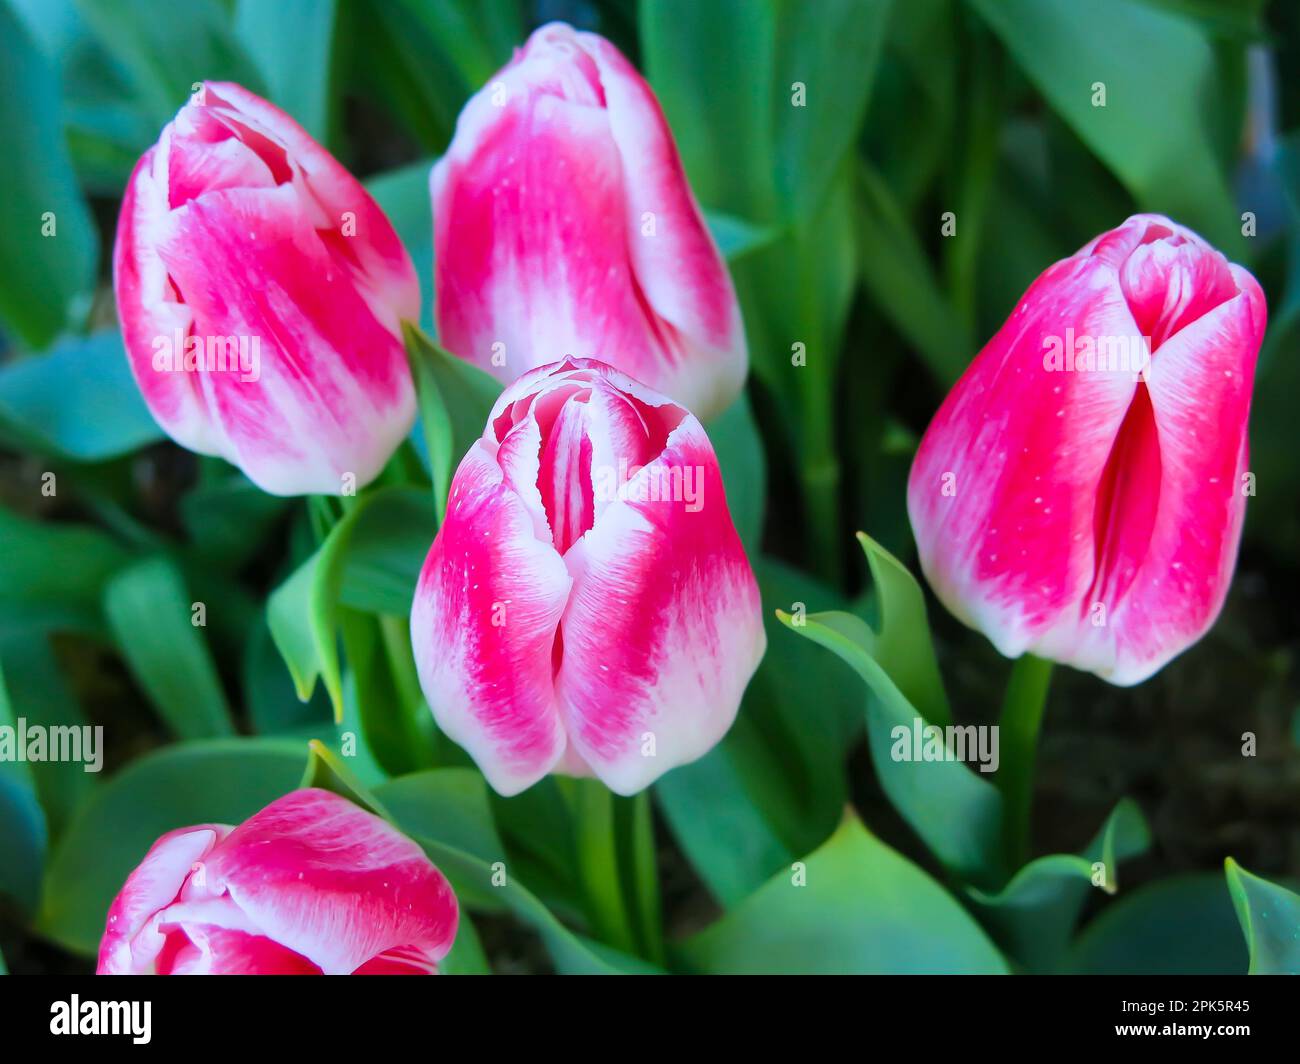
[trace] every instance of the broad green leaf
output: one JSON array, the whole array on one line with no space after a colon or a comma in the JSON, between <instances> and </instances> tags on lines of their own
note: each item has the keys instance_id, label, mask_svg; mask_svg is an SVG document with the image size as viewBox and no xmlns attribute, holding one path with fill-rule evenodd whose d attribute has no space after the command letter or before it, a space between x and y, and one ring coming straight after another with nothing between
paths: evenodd
<instances>
[{"instance_id":1,"label":"broad green leaf","mask_svg":"<svg viewBox=\"0 0 1300 1064\"><path fill-rule=\"evenodd\" d=\"M0 370L0 431L25 447L82 462L97 462L123 455L165 437L147 409L130 370L119 333L113 330L60 341L48 353L19 360Z\"/></svg>"},{"instance_id":2,"label":"broad green leaf","mask_svg":"<svg viewBox=\"0 0 1300 1064\"><path fill-rule=\"evenodd\" d=\"M756 563L768 644L767 652L745 694L737 720L724 740L700 760L671 771L656 784L655 796L680 846L714 897L727 907L736 904L798 855L815 849L835 830L847 798L844 764L849 748L862 732L862 694L849 673L809 644L789 638L776 619L778 609L798 609L810 602L837 602L837 596L815 580L769 558Z\"/></svg>"},{"instance_id":3,"label":"broad green leaf","mask_svg":"<svg viewBox=\"0 0 1300 1064\"><path fill-rule=\"evenodd\" d=\"M243 657L241 677L244 702L253 732L263 735L294 734L329 724L332 719L332 711L323 688L317 688L306 703L299 700L292 678L275 646L265 614L250 625Z\"/></svg>"},{"instance_id":4,"label":"broad green leaf","mask_svg":"<svg viewBox=\"0 0 1300 1064\"><path fill-rule=\"evenodd\" d=\"M132 673L172 732L181 739L212 738L234 734L229 708L201 626L195 625L194 605L202 605L206 626L206 605L194 603L174 562L160 556L141 560L117 574L105 588L104 609L118 647Z\"/></svg>"},{"instance_id":5,"label":"broad green leaf","mask_svg":"<svg viewBox=\"0 0 1300 1064\"><path fill-rule=\"evenodd\" d=\"M1092 920L1077 938L1066 969L1082 974L1190 975L1245 974L1249 959L1222 875L1208 873L1168 878L1152 882L1120 897Z\"/></svg>"},{"instance_id":6,"label":"broad green leaf","mask_svg":"<svg viewBox=\"0 0 1300 1064\"><path fill-rule=\"evenodd\" d=\"M1248 872L1231 858L1225 860L1226 877L1234 908L1249 950L1249 974L1283 974L1300 975L1300 896L1290 890Z\"/></svg>"},{"instance_id":7,"label":"broad green leaf","mask_svg":"<svg viewBox=\"0 0 1300 1064\"><path fill-rule=\"evenodd\" d=\"M251 739L215 739L176 744L138 758L93 793L83 805L55 849L48 870L37 929L71 951L93 955L102 936L109 904L159 836L173 829L204 823L238 824L280 796L296 788L302 773L304 744L283 740Z\"/></svg>"},{"instance_id":8,"label":"broad green leaf","mask_svg":"<svg viewBox=\"0 0 1300 1064\"><path fill-rule=\"evenodd\" d=\"M774 103L778 20L775 4L766 0L714 0L708 4L690 0L659 0L640 4L640 34L645 70L667 117L691 183L699 202L756 222L771 222L779 215L775 160Z\"/></svg>"},{"instance_id":9,"label":"broad green leaf","mask_svg":"<svg viewBox=\"0 0 1300 1064\"><path fill-rule=\"evenodd\" d=\"M894 758L894 746L936 724L927 721L900 689L891 669L900 668L899 660L877 659L882 637L860 618L844 612L813 613L801 621L782 609L780 619L799 634L833 651L859 673L872 695L866 701L867 725L872 757L880 783L898 811L944 866L966 882L988 887L1001 881L1001 796L990 780L955 759L923 760L919 751L911 758ZM915 675L904 671L899 674L911 684ZM898 645L892 641L886 644L887 654Z\"/></svg>"},{"instance_id":10,"label":"broad green leaf","mask_svg":"<svg viewBox=\"0 0 1300 1064\"><path fill-rule=\"evenodd\" d=\"M814 7L788 0L777 4L777 56L774 90L775 153L778 191L789 212L805 218L820 204L833 177L861 128L893 6L892 0L822 0Z\"/></svg>"},{"instance_id":11,"label":"broad green leaf","mask_svg":"<svg viewBox=\"0 0 1300 1064\"><path fill-rule=\"evenodd\" d=\"M951 715L927 620L924 595L917 581L901 562L865 533L858 533L857 538L867 556L879 618L871 652L902 693L930 724L944 725L951 723Z\"/></svg>"},{"instance_id":12,"label":"broad green leaf","mask_svg":"<svg viewBox=\"0 0 1300 1064\"><path fill-rule=\"evenodd\" d=\"M139 103L159 126L170 120L203 81L234 81L263 96L267 89L253 62L242 49L225 8L215 0L190 0L183 4L159 4L146 0L78 0L78 8L91 30L125 76Z\"/></svg>"},{"instance_id":13,"label":"broad green leaf","mask_svg":"<svg viewBox=\"0 0 1300 1064\"><path fill-rule=\"evenodd\" d=\"M419 574L434 538L437 526L433 505L426 490L407 487L387 489L359 516L347 550L340 599L347 606L364 612L402 617L409 615Z\"/></svg>"},{"instance_id":14,"label":"broad green leaf","mask_svg":"<svg viewBox=\"0 0 1300 1064\"><path fill-rule=\"evenodd\" d=\"M339 611L338 619L348 666L345 707L354 706L365 744L387 775L399 775L430 767L437 762L437 733L431 713L424 702L412 655L410 631L405 618L367 615L346 608Z\"/></svg>"},{"instance_id":15,"label":"broad green leaf","mask_svg":"<svg viewBox=\"0 0 1300 1064\"><path fill-rule=\"evenodd\" d=\"M53 628L97 633L102 627L101 596L108 579L129 560L130 554L108 535L92 527L56 522L35 522L0 509L0 541L5 545L0 554L0 631L16 628Z\"/></svg>"},{"instance_id":16,"label":"broad green leaf","mask_svg":"<svg viewBox=\"0 0 1300 1064\"><path fill-rule=\"evenodd\" d=\"M392 821L392 817L378 797L357 776L341 757L317 738L307 742L308 759L299 787L325 790L345 798L374 815Z\"/></svg>"},{"instance_id":17,"label":"broad green leaf","mask_svg":"<svg viewBox=\"0 0 1300 1064\"><path fill-rule=\"evenodd\" d=\"M1096 0L1086 5L1067 0L967 0L1007 47L1021 68L1073 130L1102 159L1145 209L1161 211L1196 229L1233 259L1240 261L1247 249L1215 142L1215 116L1209 112L1225 94L1213 43L1202 27L1172 11L1132 0ZM1105 105L1094 104L1105 91Z\"/></svg>"},{"instance_id":18,"label":"broad green leaf","mask_svg":"<svg viewBox=\"0 0 1300 1064\"><path fill-rule=\"evenodd\" d=\"M20 630L0 634L0 659L8 689L10 710L15 719L23 718L30 724L46 728L86 726L89 722L69 686L64 666L54 654L48 635L38 630ZM95 786L103 766L104 744L100 734L94 750L83 751L83 761L44 761L27 763L26 767L42 809L49 838L56 841L81 799Z\"/></svg>"},{"instance_id":19,"label":"broad green leaf","mask_svg":"<svg viewBox=\"0 0 1300 1064\"><path fill-rule=\"evenodd\" d=\"M455 847L488 864L506 860L506 851L493 822L487 785L482 775L473 768L440 768L413 773L390 780L375 789L375 796L389 812L392 821L406 833L426 837Z\"/></svg>"},{"instance_id":20,"label":"broad green leaf","mask_svg":"<svg viewBox=\"0 0 1300 1064\"><path fill-rule=\"evenodd\" d=\"M1126 799L1116 807L1095 839L1081 855L1057 854L1040 857L1020 869L1005 887L994 895L972 888L968 891L1010 953L1033 972L1064 971L1069 943L1088 892L1095 887L1113 895L1119 889L1118 862L1146 851L1150 841L1148 829L1138 807Z\"/></svg>"},{"instance_id":21,"label":"broad green leaf","mask_svg":"<svg viewBox=\"0 0 1300 1064\"><path fill-rule=\"evenodd\" d=\"M351 537L359 520L366 510L396 490L384 488L362 495L330 531L318 550L272 593L267 603L267 617L272 636L293 677L300 701L310 698L318 676L322 679L334 709L336 721L341 720L343 709L342 684L337 643L338 609Z\"/></svg>"},{"instance_id":22,"label":"broad green leaf","mask_svg":"<svg viewBox=\"0 0 1300 1064\"><path fill-rule=\"evenodd\" d=\"M729 512L748 554L756 555L759 551L766 500L766 464L762 441L747 395L743 392L732 405L707 426L708 435L719 462Z\"/></svg>"},{"instance_id":23,"label":"broad green leaf","mask_svg":"<svg viewBox=\"0 0 1300 1064\"><path fill-rule=\"evenodd\" d=\"M410 323L403 323L404 339L416 384L421 419L432 474L438 522L444 518L452 475L468 449L483 433L490 412L501 391L500 383L477 367L446 352Z\"/></svg>"},{"instance_id":24,"label":"broad green leaf","mask_svg":"<svg viewBox=\"0 0 1300 1064\"><path fill-rule=\"evenodd\" d=\"M20 759L25 753L16 749L8 749L0 757L0 897L7 896L23 913L31 913L38 907L48 838L46 819L37 797L34 778L29 765ZM18 741L18 719L9 701L4 674L0 668L0 725L16 745ZM0 750L4 749L5 739L0 738Z\"/></svg>"},{"instance_id":25,"label":"broad green leaf","mask_svg":"<svg viewBox=\"0 0 1300 1064\"><path fill-rule=\"evenodd\" d=\"M468 914L461 912L459 916L456 938L450 951L439 964L438 969L439 973L445 975L492 975L490 966L477 931Z\"/></svg>"},{"instance_id":26,"label":"broad green leaf","mask_svg":"<svg viewBox=\"0 0 1300 1064\"><path fill-rule=\"evenodd\" d=\"M289 114L318 141L325 142L330 131L333 107L335 31L338 12L338 0L239 0L235 17L235 31L245 51L257 63L270 90L269 99Z\"/></svg>"},{"instance_id":27,"label":"broad green leaf","mask_svg":"<svg viewBox=\"0 0 1300 1064\"><path fill-rule=\"evenodd\" d=\"M282 519L291 500L263 492L243 475L227 467L220 477L201 483L185 494L180 501L181 517L195 554L207 564L224 572L235 570L266 547L266 542Z\"/></svg>"},{"instance_id":28,"label":"broad green leaf","mask_svg":"<svg viewBox=\"0 0 1300 1064\"><path fill-rule=\"evenodd\" d=\"M1006 962L962 906L926 873L873 836L851 813L823 847L778 875L716 923L682 943L680 952L689 969L707 973L750 974L803 974L1006 973Z\"/></svg>"},{"instance_id":29,"label":"broad green leaf","mask_svg":"<svg viewBox=\"0 0 1300 1064\"><path fill-rule=\"evenodd\" d=\"M22 21L4 4L0 4L0 128L6 132L8 155L0 174L0 289L0 316L28 346L43 347L68 326L78 324L88 311L98 263L98 232L77 184L62 133L60 90L55 70ZM65 386L77 387L77 380L64 380Z\"/></svg>"}]
</instances>

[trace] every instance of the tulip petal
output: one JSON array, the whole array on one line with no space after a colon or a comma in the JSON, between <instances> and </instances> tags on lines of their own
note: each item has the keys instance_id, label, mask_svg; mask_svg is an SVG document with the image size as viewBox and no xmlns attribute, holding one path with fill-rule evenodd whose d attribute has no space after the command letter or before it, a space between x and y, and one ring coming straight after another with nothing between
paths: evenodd
<instances>
[{"instance_id":1,"label":"tulip petal","mask_svg":"<svg viewBox=\"0 0 1300 1064\"><path fill-rule=\"evenodd\" d=\"M716 458L700 424L688 414L672 432L663 455L644 468L628 486L628 498L608 506L591 531L565 555L574 586L563 618L563 653L555 690L573 748L598 777L619 794L636 793L669 769L702 756L726 733L765 647L758 590L728 512Z\"/></svg>"},{"instance_id":2,"label":"tulip petal","mask_svg":"<svg viewBox=\"0 0 1300 1064\"><path fill-rule=\"evenodd\" d=\"M255 927L281 947L308 959L326 974L349 974L379 955L397 949L433 969L452 946L458 922L457 903L449 885L416 844L378 818L337 795L313 788L289 793L234 829L206 861L205 889L215 896L226 894ZM265 963L266 949L246 936L238 941L242 959L228 963ZM219 934L210 942L218 944L227 938Z\"/></svg>"},{"instance_id":3,"label":"tulip petal","mask_svg":"<svg viewBox=\"0 0 1300 1064\"><path fill-rule=\"evenodd\" d=\"M203 859L231 829L223 825L204 825L170 831L155 842L142 862L129 876L111 906L107 917L106 932L100 946L97 970L99 974L128 974L152 963L163 945L161 935L148 933L154 914L177 898L194 865ZM147 941L137 943L137 937L143 935Z\"/></svg>"},{"instance_id":4,"label":"tulip petal","mask_svg":"<svg viewBox=\"0 0 1300 1064\"><path fill-rule=\"evenodd\" d=\"M225 438L219 453L236 463L263 489L274 494L340 493L343 473L353 473L359 486L374 478L403 438L414 418L414 399L400 344L375 318L337 258L318 240L290 186L269 190L229 190L204 194L173 213L169 236L160 243L160 256L195 317L195 337L240 339L259 352L255 363L248 357L237 371L202 370L197 375L209 409Z\"/></svg>"},{"instance_id":5,"label":"tulip petal","mask_svg":"<svg viewBox=\"0 0 1300 1064\"><path fill-rule=\"evenodd\" d=\"M566 741L552 690L552 658L556 633L570 588L570 578L546 531L539 538L535 512L506 484L490 443L480 439L468 452L453 479L447 514L424 564L412 611L411 634L422 686L440 727L471 754L495 789L503 795L515 794L547 774L564 752ZM538 469L536 428L529 436L516 430L515 440L532 440L532 470Z\"/></svg>"}]
</instances>

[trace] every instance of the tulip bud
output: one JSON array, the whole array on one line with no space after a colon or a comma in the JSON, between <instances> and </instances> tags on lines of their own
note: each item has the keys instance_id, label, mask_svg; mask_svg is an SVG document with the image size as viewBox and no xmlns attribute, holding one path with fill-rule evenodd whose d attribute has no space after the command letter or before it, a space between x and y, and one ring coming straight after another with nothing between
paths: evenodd
<instances>
[{"instance_id":1,"label":"tulip bud","mask_svg":"<svg viewBox=\"0 0 1300 1064\"><path fill-rule=\"evenodd\" d=\"M419 317L419 287L411 261L385 216L355 178L286 114L236 84L205 82L136 165L123 200L114 254L115 293L128 357L141 392L160 426L183 447L232 461L264 490L274 494L346 494L374 478L410 429L415 415L414 393L400 337L400 321Z\"/></svg>"},{"instance_id":2,"label":"tulip bud","mask_svg":"<svg viewBox=\"0 0 1300 1064\"><path fill-rule=\"evenodd\" d=\"M106 932L100 946L97 974L433 974L453 944L458 924L458 906L450 885L415 843L376 816L331 792L304 788L277 799L238 827L209 824L171 831L161 837L129 877L109 909Z\"/></svg>"},{"instance_id":3,"label":"tulip bud","mask_svg":"<svg viewBox=\"0 0 1300 1064\"><path fill-rule=\"evenodd\" d=\"M650 86L608 40L554 22L537 30L509 64L467 103L458 120L453 142L432 171L437 325L442 346L509 383L525 371L572 356L601 359L708 419L722 410L738 395L748 366L744 334L733 285L684 175L671 133Z\"/></svg>"},{"instance_id":4,"label":"tulip bud","mask_svg":"<svg viewBox=\"0 0 1300 1064\"><path fill-rule=\"evenodd\" d=\"M1247 426L1255 364L1267 320L1264 296L1255 279L1192 232L1158 215L1137 215L1044 272L946 398L921 442L909 479L908 505L923 570L939 598L961 621L983 632L1010 658L1029 652L1094 673L1119 686L1147 678L1206 633L1222 606L1232 574L1251 482L1247 469Z\"/></svg>"},{"instance_id":5,"label":"tulip bud","mask_svg":"<svg viewBox=\"0 0 1300 1064\"><path fill-rule=\"evenodd\" d=\"M600 362L576 359L530 372L506 389L494 407L483 436L470 448L453 478L447 513L423 567L412 610L411 631L422 688L441 728L470 753L498 793L515 794L552 771L597 776L617 793L633 794L670 769L702 756L727 732L765 647L758 588L729 514L716 456L698 420L686 410Z\"/></svg>"}]
</instances>

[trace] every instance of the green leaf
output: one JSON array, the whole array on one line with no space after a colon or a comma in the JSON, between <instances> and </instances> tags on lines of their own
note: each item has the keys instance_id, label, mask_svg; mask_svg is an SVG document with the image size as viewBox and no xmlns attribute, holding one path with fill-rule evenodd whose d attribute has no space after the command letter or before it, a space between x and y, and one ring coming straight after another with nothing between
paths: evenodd
<instances>
[{"instance_id":1,"label":"green leaf","mask_svg":"<svg viewBox=\"0 0 1300 1064\"><path fill-rule=\"evenodd\" d=\"M28 346L43 347L67 327L79 323L88 311L98 264L97 229L78 187L62 133L60 91L56 73L24 25L7 4L0 4L0 128L6 131L9 151L0 175L0 276L0 316ZM77 380L63 382L75 389Z\"/></svg>"},{"instance_id":2,"label":"green leaf","mask_svg":"<svg viewBox=\"0 0 1300 1064\"><path fill-rule=\"evenodd\" d=\"M319 740L313 739L307 743L308 759L299 787L304 789L313 788L325 790L345 798L367 811L391 822L393 818L378 797L344 763L343 759Z\"/></svg>"},{"instance_id":3,"label":"green leaf","mask_svg":"<svg viewBox=\"0 0 1300 1064\"><path fill-rule=\"evenodd\" d=\"M894 327L912 345L940 384L947 386L955 382L975 353L972 341L940 287L926 253L886 183L864 162L859 165L855 221L861 251L859 262L863 285L876 308Z\"/></svg>"},{"instance_id":4,"label":"green leaf","mask_svg":"<svg viewBox=\"0 0 1300 1064\"><path fill-rule=\"evenodd\" d=\"M60 841L49 864L41 910L36 925L41 932L72 951L93 956L103 934L108 907L130 872L139 864L156 839L169 830L204 823L238 824L298 785L302 772L304 744L285 740L249 739L219 739L180 743L138 758L89 796Z\"/></svg>"},{"instance_id":5,"label":"green leaf","mask_svg":"<svg viewBox=\"0 0 1300 1064\"><path fill-rule=\"evenodd\" d=\"M1091 921L1076 940L1067 969L1080 974L1194 975L1245 974L1248 954L1222 876L1210 873L1168 878L1145 885L1117 900Z\"/></svg>"},{"instance_id":6,"label":"green leaf","mask_svg":"<svg viewBox=\"0 0 1300 1064\"><path fill-rule=\"evenodd\" d=\"M806 642L789 638L776 619L776 610L808 602L838 602L836 594L800 572L763 557L756 564L769 649L746 691L736 723L722 742L700 760L672 771L656 784L655 796L678 842L715 899L727 906L735 905L795 857L816 848L837 828L847 798L844 765L848 750L862 732L862 695L848 671Z\"/></svg>"},{"instance_id":7,"label":"green leaf","mask_svg":"<svg viewBox=\"0 0 1300 1064\"><path fill-rule=\"evenodd\" d=\"M125 549L98 529L66 523L30 521L0 509L0 541L5 545L0 554L0 630L11 627L68 629L93 633L102 629L101 597L107 581L131 557Z\"/></svg>"},{"instance_id":8,"label":"green leaf","mask_svg":"<svg viewBox=\"0 0 1300 1064\"><path fill-rule=\"evenodd\" d=\"M403 832L435 840L454 847L489 864L507 859L505 849L493 822L486 781L477 770L465 768L439 768L405 775L387 782L376 788L375 795L389 811L392 820Z\"/></svg>"},{"instance_id":9,"label":"green leaf","mask_svg":"<svg viewBox=\"0 0 1300 1064\"><path fill-rule=\"evenodd\" d=\"M373 617L346 608L338 615L349 670L344 711L353 706L366 744L385 774L398 775L429 767L436 762L436 730L432 716L424 702L412 656L412 646L408 623L401 617Z\"/></svg>"},{"instance_id":10,"label":"green leaf","mask_svg":"<svg viewBox=\"0 0 1300 1064\"><path fill-rule=\"evenodd\" d=\"M28 763L16 759L19 755L15 749L0 758L0 896L8 896L24 914L32 912L38 907L48 839L46 819L37 797L34 779ZM0 670L0 728L12 729L17 743L17 718L9 701L4 674Z\"/></svg>"},{"instance_id":11,"label":"green leaf","mask_svg":"<svg viewBox=\"0 0 1300 1064\"><path fill-rule=\"evenodd\" d=\"M747 552L756 555L759 551L766 500L766 464L762 441L747 394L742 393L731 406L707 426L708 435L717 456L722 476L728 509Z\"/></svg>"},{"instance_id":12,"label":"green leaf","mask_svg":"<svg viewBox=\"0 0 1300 1064\"><path fill-rule=\"evenodd\" d=\"M1209 110L1226 95L1213 43L1203 28L1175 12L1128 0L1096 0L1086 5L1067 0L969 0L1054 109L1108 166L1145 209L1163 212L1201 232L1231 259L1240 261L1247 250L1213 134L1217 119ZM1105 106L1093 106L1098 84L1105 86Z\"/></svg>"},{"instance_id":13,"label":"green leaf","mask_svg":"<svg viewBox=\"0 0 1300 1064\"><path fill-rule=\"evenodd\" d=\"M779 214L775 167L774 94L778 22L775 5L767 0L714 0L708 4L690 0L660 0L640 5L640 36L645 69L668 119L692 186L700 202L757 222L773 221Z\"/></svg>"},{"instance_id":14,"label":"green leaf","mask_svg":"<svg viewBox=\"0 0 1300 1064\"><path fill-rule=\"evenodd\" d=\"M462 912L459 916L457 932L452 948L439 964L438 969L439 973L445 975L491 975L491 969L475 926L467 914Z\"/></svg>"},{"instance_id":15,"label":"green leaf","mask_svg":"<svg viewBox=\"0 0 1300 1064\"><path fill-rule=\"evenodd\" d=\"M311 697L317 678L322 678L337 720L342 720L343 706L342 683L337 643L338 607L344 576L347 549L357 520L388 488L361 497L328 534L321 547L270 595L267 606L268 623L276 646L289 668L300 700L305 702Z\"/></svg>"},{"instance_id":16,"label":"green leaf","mask_svg":"<svg viewBox=\"0 0 1300 1064\"><path fill-rule=\"evenodd\" d=\"M1006 963L991 942L956 900L919 868L873 836L850 814L829 841L790 870L782 873L711 926L682 943L681 954L689 968L706 973L749 974L805 974L1006 973Z\"/></svg>"},{"instance_id":17,"label":"green leaf","mask_svg":"<svg viewBox=\"0 0 1300 1064\"><path fill-rule=\"evenodd\" d=\"M968 893L982 910L1008 951L1033 972L1065 971L1069 943L1088 892L1095 887L1113 895L1118 889L1118 862L1146 851L1150 841L1149 831L1137 805L1126 799L1111 813L1099 834L1081 855L1055 854L1041 857L1022 867L1002 890L993 895L973 888Z\"/></svg>"},{"instance_id":18,"label":"green leaf","mask_svg":"<svg viewBox=\"0 0 1300 1064\"><path fill-rule=\"evenodd\" d=\"M419 575L436 533L437 521L427 491L408 487L394 487L377 496L358 518L347 550L340 595L344 605L364 612L402 617L409 615Z\"/></svg>"},{"instance_id":19,"label":"green leaf","mask_svg":"<svg viewBox=\"0 0 1300 1064\"><path fill-rule=\"evenodd\" d=\"M856 535L866 555L872 578L879 622L872 649L873 655L904 695L929 723L943 726L951 722L951 715L928 624L923 591L913 576L900 561L869 536L861 532Z\"/></svg>"},{"instance_id":20,"label":"green leaf","mask_svg":"<svg viewBox=\"0 0 1300 1064\"><path fill-rule=\"evenodd\" d=\"M265 493L240 473L230 469L217 478L201 483L184 495L180 501L181 517L195 553L212 567L225 571L236 570L263 549L290 504L290 499Z\"/></svg>"},{"instance_id":21,"label":"green leaf","mask_svg":"<svg viewBox=\"0 0 1300 1064\"><path fill-rule=\"evenodd\" d=\"M451 355L434 343L419 329L408 322L403 324L404 339L416 384L420 413L433 482L438 521L444 518L452 474L474 441L482 436L490 412L501 391L501 385L496 379L464 360Z\"/></svg>"},{"instance_id":22,"label":"green leaf","mask_svg":"<svg viewBox=\"0 0 1300 1064\"><path fill-rule=\"evenodd\" d=\"M800 3L779 3L776 29L777 55L774 90L776 176L779 193L789 212L808 218L821 202L835 174L861 128L892 9L892 0L820 0L815 11ZM804 86L801 102L795 103L795 85Z\"/></svg>"},{"instance_id":23,"label":"green leaf","mask_svg":"<svg viewBox=\"0 0 1300 1064\"><path fill-rule=\"evenodd\" d=\"M218 674L200 627L194 626L193 602L174 563L162 556L142 560L117 574L105 588L104 608L115 640L131 671L173 733L181 739L212 738L234 734L234 727Z\"/></svg>"},{"instance_id":24,"label":"green leaf","mask_svg":"<svg viewBox=\"0 0 1300 1064\"><path fill-rule=\"evenodd\" d=\"M1300 896L1290 890L1248 872L1229 857L1225 862L1226 877L1234 908L1249 950L1249 974L1300 974Z\"/></svg>"},{"instance_id":25,"label":"green leaf","mask_svg":"<svg viewBox=\"0 0 1300 1064\"><path fill-rule=\"evenodd\" d=\"M936 706L937 669L931 676L932 652L916 651L923 627L910 632L911 642L897 637L887 613L883 613L879 634L858 616L838 611L808 615L803 622L782 609L777 616L795 632L833 651L859 673L873 696L867 699L867 723L872 759L882 786L897 810L946 868L963 880L987 887L1002 880L1001 846L1001 796L991 782L956 760L894 759L892 747L921 728L942 726L926 719L899 688L900 681ZM889 578L883 601L915 605L900 572L901 566L868 540L873 567ZM919 623L914 614L909 623Z\"/></svg>"},{"instance_id":26,"label":"green leaf","mask_svg":"<svg viewBox=\"0 0 1300 1064\"><path fill-rule=\"evenodd\" d=\"M256 61L270 89L270 99L289 114L315 138L323 143L328 139L334 104L332 96L336 22L339 0L277 0L273 4L260 0L239 0L235 18L235 31L247 54Z\"/></svg>"},{"instance_id":27,"label":"green leaf","mask_svg":"<svg viewBox=\"0 0 1300 1064\"><path fill-rule=\"evenodd\" d=\"M260 95L266 95L267 89L254 64L242 50L224 7L215 0L191 0L183 4L159 4L146 0L78 0L78 8L91 30L125 76L138 101L159 127L170 120L204 80L233 81Z\"/></svg>"}]
</instances>

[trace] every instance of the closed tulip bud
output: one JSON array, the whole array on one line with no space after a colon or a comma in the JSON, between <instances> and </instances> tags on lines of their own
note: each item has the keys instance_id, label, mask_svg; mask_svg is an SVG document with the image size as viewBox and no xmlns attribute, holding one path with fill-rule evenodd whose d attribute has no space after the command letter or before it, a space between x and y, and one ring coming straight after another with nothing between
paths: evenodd
<instances>
[{"instance_id":1,"label":"closed tulip bud","mask_svg":"<svg viewBox=\"0 0 1300 1064\"><path fill-rule=\"evenodd\" d=\"M416 844L380 819L343 798L324 790L304 789L280 798L237 827L209 824L175 830L161 836L131 875L111 905L99 954L97 974L433 974L453 944L458 924L458 906L450 885Z\"/></svg>"},{"instance_id":2,"label":"closed tulip bud","mask_svg":"<svg viewBox=\"0 0 1300 1064\"><path fill-rule=\"evenodd\" d=\"M1157 215L1137 215L1044 272L945 399L921 443L909 479L908 505L922 566L939 599L963 622L983 632L1009 658L1028 652L1094 673L1119 686L1147 678L1206 633L1222 606L1233 572L1251 479L1247 469L1247 427L1255 365L1266 322L1265 299L1255 279L1187 229Z\"/></svg>"},{"instance_id":3,"label":"closed tulip bud","mask_svg":"<svg viewBox=\"0 0 1300 1064\"><path fill-rule=\"evenodd\" d=\"M748 367L740 310L731 281L685 177L672 136L652 89L611 43L596 35L555 23L538 29L513 60L464 107L449 149L432 170L438 339L448 350L510 383L525 371L572 356L599 358L708 419L723 409L738 395Z\"/></svg>"},{"instance_id":4,"label":"closed tulip bud","mask_svg":"<svg viewBox=\"0 0 1300 1064\"><path fill-rule=\"evenodd\" d=\"M416 400L400 337L400 321L419 317L419 289L412 263L384 214L350 173L283 112L234 83L205 83L134 168L122 205L114 254L115 291L127 354L140 390L159 425L179 444L202 454L221 456L239 467L261 488L273 494L347 494L375 477L413 424Z\"/></svg>"},{"instance_id":5,"label":"closed tulip bud","mask_svg":"<svg viewBox=\"0 0 1300 1064\"><path fill-rule=\"evenodd\" d=\"M633 794L670 769L702 756L726 733L766 645L757 586L729 513L716 457L699 421L685 409L599 361L568 360L530 372L505 390L495 405L483 435L466 454L452 481L447 513L420 575L411 617L412 640L423 690L441 728L468 751L500 794L514 794L551 772L596 776L617 793Z\"/></svg>"}]
</instances>

